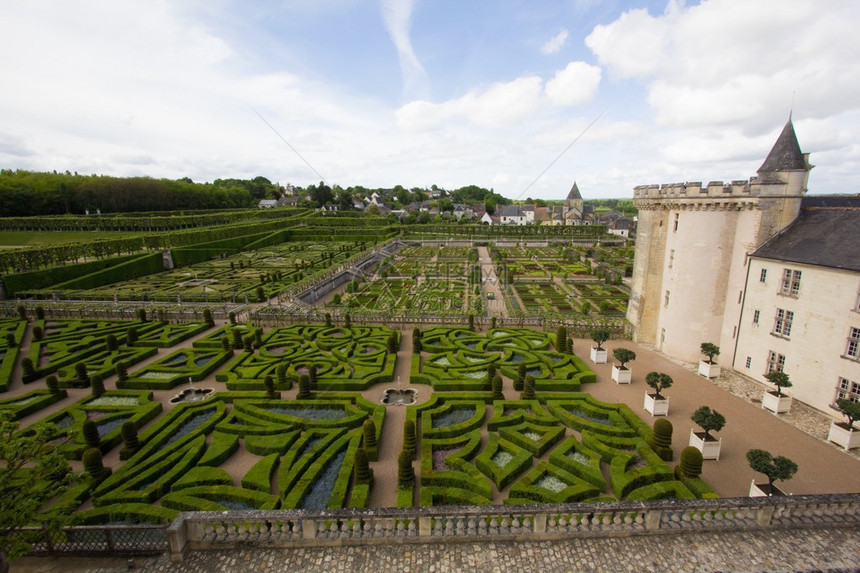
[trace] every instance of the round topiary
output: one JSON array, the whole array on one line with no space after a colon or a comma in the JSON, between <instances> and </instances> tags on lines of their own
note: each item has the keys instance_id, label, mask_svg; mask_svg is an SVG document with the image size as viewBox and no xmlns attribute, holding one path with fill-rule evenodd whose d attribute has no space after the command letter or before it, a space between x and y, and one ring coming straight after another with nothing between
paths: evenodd
<instances>
[{"instance_id":1,"label":"round topiary","mask_svg":"<svg viewBox=\"0 0 860 573\"><path fill-rule=\"evenodd\" d=\"M40 326L34 326L33 329L33 338L36 340L42 340L44 337L44 332L42 327Z\"/></svg>"},{"instance_id":2,"label":"round topiary","mask_svg":"<svg viewBox=\"0 0 860 573\"><path fill-rule=\"evenodd\" d=\"M74 367L76 375L77 380L85 383L89 381L89 377L87 367L84 362L77 362Z\"/></svg>"},{"instance_id":3,"label":"round topiary","mask_svg":"<svg viewBox=\"0 0 860 573\"><path fill-rule=\"evenodd\" d=\"M664 418L660 418L655 421L650 445L661 458L665 461L670 461L674 458L674 453L671 447L673 430L673 426L671 422Z\"/></svg>"},{"instance_id":4,"label":"round topiary","mask_svg":"<svg viewBox=\"0 0 860 573\"><path fill-rule=\"evenodd\" d=\"M24 382L32 381L36 377L35 372L33 361L28 357L24 357L21 362L22 370L22 377Z\"/></svg>"},{"instance_id":5,"label":"round topiary","mask_svg":"<svg viewBox=\"0 0 860 573\"><path fill-rule=\"evenodd\" d=\"M287 382L286 374L287 370L285 364L279 364L276 369L276 374L277 380L279 385L285 385Z\"/></svg>"},{"instance_id":6,"label":"round topiary","mask_svg":"<svg viewBox=\"0 0 860 573\"><path fill-rule=\"evenodd\" d=\"M85 450L82 457L83 464L85 471L91 475L94 479L98 479L102 474L104 469L102 461L102 453L96 448L90 448Z\"/></svg>"},{"instance_id":7,"label":"round topiary","mask_svg":"<svg viewBox=\"0 0 860 573\"><path fill-rule=\"evenodd\" d=\"M116 352L119 346L117 338L114 334L109 334L106 338L106 346L109 352Z\"/></svg>"},{"instance_id":8,"label":"round topiary","mask_svg":"<svg viewBox=\"0 0 860 573\"><path fill-rule=\"evenodd\" d=\"M371 483L373 475L369 466L367 454L363 448L357 448L355 453L354 466L354 475L356 483Z\"/></svg>"},{"instance_id":9,"label":"round topiary","mask_svg":"<svg viewBox=\"0 0 860 573\"><path fill-rule=\"evenodd\" d=\"M703 460L702 453L696 448L692 446L688 446L681 451L680 460L680 468L683 475L689 478L697 478L702 474Z\"/></svg>"},{"instance_id":10,"label":"round topiary","mask_svg":"<svg viewBox=\"0 0 860 573\"><path fill-rule=\"evenodd\" d=\"M97 425L92 420L88 420L83 423L82 432L85 443L91 448L98 448L100 444L100 438Z\"/></svg>"},{"instance_id":11,"label":"round topiary","mask_svg":"<svg viewBox=\"0 0 860 573\"><path fill-rule=\"evenodd\" d=\"M123 381L128 379L128 372L126 364L123 362L117 362L115 366L115 372L119 381Z\"/></svg>"},{"instance_id":12,"label":"round topiary","mask_svg":"<svg viewBox=\"0 0 860 573\"><path fill-rule=\"evenodd\" d=\"M520 396L520 400L533 400L535 397L535 380L533 376L527 375L524 381L524 386Z\"/></svg>"},{"instance_id":13,"label":"round topiary","mask_svg":"<svg viewBox=\"0 0 860 573\"><path fill-rule=\"evenodd\" d=\"M267 398L272 399L276 398L274 387L274 383L273 379L271 375L266 375L264 379L264 384L266 391Z\"/></svg>"},{"instance_id":14,"label":"round topiary","mask_svg":"<svg viewBox=\"0 0 860 573\"><path fill-rule=\"evenodd\" d=\"M412 466L412 455L407 451L405 450L400 452L398 459L398 484L405 487L412 485L415 477L414 470Z\"/></svg>"}]
</instances>

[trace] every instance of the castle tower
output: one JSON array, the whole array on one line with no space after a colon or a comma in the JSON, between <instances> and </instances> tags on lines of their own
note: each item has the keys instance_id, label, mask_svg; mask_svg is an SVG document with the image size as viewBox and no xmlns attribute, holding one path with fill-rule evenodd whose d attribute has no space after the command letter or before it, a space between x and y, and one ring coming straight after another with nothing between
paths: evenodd
<instances>
[{"instance_id":1,"label":"castle tower","mask_svg":"<svg viewBox=\"0 0 860 573\"><path fill-rule=\"evenodd\" d=\"M631 294L627 317L633 327L634 340L653 345L669 356L693 363L700 358L699 347L702 342L713 342L725 349L731 348L735 337L746 277L747 256L765 241L783 229L797 217L811 167L807 156L801 153L790 118L758 172L758 176L748 181L711 182L705 187L698 182L643 186L634 188L634 202L639 210L639 217Z\"/></svg>"}]
</instances>

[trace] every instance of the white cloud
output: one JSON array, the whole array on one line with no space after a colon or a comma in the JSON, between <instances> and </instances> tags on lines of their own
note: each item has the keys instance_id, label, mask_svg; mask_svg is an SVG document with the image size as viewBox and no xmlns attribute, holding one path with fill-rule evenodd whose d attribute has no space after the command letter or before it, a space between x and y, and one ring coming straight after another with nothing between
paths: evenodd
<instances>
[{"instance_id":1,"label":"white cloud","mask_svg":"<svg viewBox=\"0 0 860 573\"><path fill-rule=\"evenodd\" d=\"M563 30L553 37L544 44L541 49L541 53L548 55L558 53L567 40L569 33L567 30Z\"/></svg>"},{"instance_id":2,"label":"white cloud","mask_svg":"<svg viewBox=\"0 0 860 573\"><path fill-rule=\"evenodd\" d=\"M652 17L645 9L635 9L624 13L612 24L597 26L585 39L586 44L598 58L599 62L621 77L648 77L659 69L669 49L669 24L665 19Z\"/></svg>"},{"instance_id":3,"label":"white cloud","mask_svg":"<svg viewBox=\"0 0 860 573\"><path fill-rule=\"evenodd\" d=\"M414 0L381 0L381 8L384 22L397 51L405 83L404 92L408 98L420 97L428 89L428 77L421 63L415 54L412 45L409 32L412 13L414 6Z\"/></svg>"},{"instance_id":4,"label":"white cloud","mask_svg":"<svg viewBox=\"0 0 860 573\"><path fill-rule=\"evenodd\" d=\"M555 105L577 105L589 101L596 95L601 79L601 71L599 67L592 66L584 62L571 62L564 69L557 72L553 78L546 83L546 94Z\"/></svg>"}]
</instances>

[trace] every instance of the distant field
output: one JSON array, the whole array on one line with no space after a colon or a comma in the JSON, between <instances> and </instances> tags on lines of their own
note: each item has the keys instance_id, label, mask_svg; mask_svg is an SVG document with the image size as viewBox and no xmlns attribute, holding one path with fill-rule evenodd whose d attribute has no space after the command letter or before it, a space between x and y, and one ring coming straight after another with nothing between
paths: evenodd
<instances>
[{"instance_id":1,"label":"distant field","mask_svg":"<svg viewBox=\"0 0 860 573\"><path fill-rule=\"evenodd\" d=\"M64 231L41 232L37 231L0 231L0 247L20 247L90 241L104 239L115 239L135 235L140 233L118 232Z\"/></svg>"}]
</instances>

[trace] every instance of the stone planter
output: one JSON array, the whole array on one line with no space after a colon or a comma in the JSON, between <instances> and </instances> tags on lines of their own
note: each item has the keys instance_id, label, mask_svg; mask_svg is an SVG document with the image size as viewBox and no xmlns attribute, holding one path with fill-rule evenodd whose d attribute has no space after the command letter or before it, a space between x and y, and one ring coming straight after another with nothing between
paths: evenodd
<instances>
[{"instance_id":1,"label":"stone planter","mask_svg":"<svg viewBox=\"0 0 860 573\"><path fill-rule=\"evenodd\" d=\"M691 429L690 437L688 446L696 447L702 454L704 460L712 459L718 461L721 448L721 438L714 438L712 437L706 441L705 438L705 432L696 432Z\"/></svg>"},{"instance_id":2,"label":"stone planter","mask_svg":"<svg viewBox=\"0 0 860 573\"><path fill-rule=\"evenodd\" d=\"M665 397L656 398L656 394L650 394L646 392L645 395L643 408L653 416L663 416L668 415L669 405L669 399Z\"/></svg>"},{"instance_id":3,"label":"stone planter","mask_svg":"<svg viewBox=\"0 0 860 573\"><path fill-rule=\"evenodd\" d=\"M714 378L719 377L720 373L720 365L714 362L709 362L702 360L699 363L698 374L707 378Z\"/></svg>"},{"instance_id":4,"label":"stone planter","mask_svg":"<svg viewBox=\"0 0 860 573\"><path fill-rule=\"evenodd\" d=\"M762 407L775 413L785 413L789 412L793 398L784 394L780 396L777 396L776 391L768 391L763 395L762 402Z\"/></svg>"},{"instance_id":5,"label":"stone planter","mask_svg":"<svg viewBox=\"0 0 860 573\"><path fill-rule=\"evenodd\" d=\"M623 369L619 368L618 366L613 364L611 378L618 384L630 384L632 380L632 371L626 367Z\"/></svg>"},{"instance_id":6,"label":"stone planter","mask_svg":"<svg viewBox=\"0 0 860 573\"><path fill-rule=\"evenodd\" d=\"M590 358L593 363L598 364L603 364L607 363L608 357L608 351L605 349L599 349L595 347L592 347L590 353Z\"/></svg>"},{"instance_id":7,"label":"stone planter","mask_svg":"<svg viewBox=\"0 0 860 573\"><path fill-rule=\"evenodd\" d=\"M776 486L769 486L769 484L757 484L752 479L748 496L751 497L769 497L769 491L771 496L785 496L786 494Z\"/></svg>"},{"instance_id":8,"label":"stone planter","mask_svg":"<svg viewBox=\"0 0 860 573\"><path fill-rule=\"evenodd\" d=\"M847 450L860 447L860 430L856 428L852 431L848 429L847 424L833 421L831 425L828 436L828 440L841 446Z\"/></svg>"}]
</instances>

